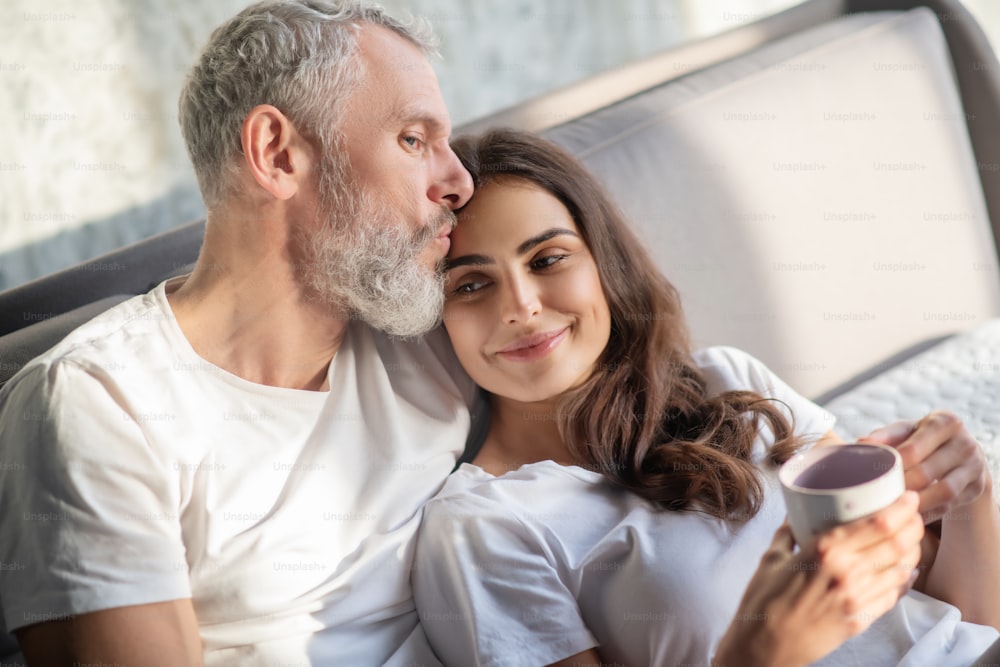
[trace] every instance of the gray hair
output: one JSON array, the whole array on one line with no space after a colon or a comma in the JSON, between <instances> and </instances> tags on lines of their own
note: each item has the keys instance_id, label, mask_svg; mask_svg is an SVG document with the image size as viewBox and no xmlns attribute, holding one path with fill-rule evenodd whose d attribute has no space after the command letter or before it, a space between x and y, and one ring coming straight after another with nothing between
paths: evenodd
<instances>
[{"instance_id":1,"label":"gray hair","mask_svg":"<svg viewBox=\"0 0 1000 667\"><path fill-rule=\"evenodd\" d=\"M245 117L256 105L269 104L280 110L321 151L334 150L339 144L339 123L347 100L360 84L364 68L356 54L358 30L364 23L386 27L414 44L426 55L436 53L436 43L425 21L402 22L389 16L381 7L358 0L332 2L325 0L270 0L251 5L217 28L187 76L179 100L179 124L207 207L220 203L232 187L231 179L239 170L237 156L242 154L240 134Z\"/></svg>"}]
</instances>

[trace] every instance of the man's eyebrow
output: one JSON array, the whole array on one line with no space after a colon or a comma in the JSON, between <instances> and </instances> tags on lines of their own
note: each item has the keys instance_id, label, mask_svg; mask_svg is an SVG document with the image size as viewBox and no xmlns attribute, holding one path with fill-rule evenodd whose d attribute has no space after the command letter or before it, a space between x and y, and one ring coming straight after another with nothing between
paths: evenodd
<instances>
[{"instance_id":1,"label":"man's eyebrow","mask_svg":"<svg viewBox=\"0 0 1000 667\"><path fill-rule=\"evenodd\" d=\"M579 235L574 231L564 228L552 228L522 242L517 248L517 254L523 255L538 245L557 236L568 235L580 239ZM492 257L480 254L471 254L445 260L445 269L448 270L462 266L471 265L481 266L494 264L495 260Z\"/></svg>"},{"instance_id":2,"label":"man's eyebrow","mask_svg":"<svg viewBox=\"0 0 1000 667\"><path fill-rule=\"evenodd\" d=\"M433 131L443 132L450 129L437 117L423 108L414 106L404 106L395 113L394 117L397 121L407 123L414 123L418 122L430 127Z\"/></svg>"}]
</instances>

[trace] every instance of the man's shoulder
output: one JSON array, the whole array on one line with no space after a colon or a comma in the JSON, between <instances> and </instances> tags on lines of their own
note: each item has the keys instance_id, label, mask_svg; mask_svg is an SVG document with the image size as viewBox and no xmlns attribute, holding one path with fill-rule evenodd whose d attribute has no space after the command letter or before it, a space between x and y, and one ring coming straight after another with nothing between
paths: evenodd
<instances>
[{"instance_id":1,"label":"man's shoulder","mask_svg":"<svg viewBox=\"0 0 1000 667\"><path fill-rule=\"evenodd\" d=\"M421 336L413 338L402 338L390 336L382 332L366 327L374 338L376 347L388 373L417 378L422 385L432 384L454 386L462 396L467 404L471 404L475 395L475 385L459 362L443 327L439 327Z\"/></svg>"},{"instance_id":2,"label":"man's shoulder","mask_svg":"<svg viewBox=\"0 0 1000 667\"><path fill-rule=\"evenodd\" d=\"M169 316L158 303L155 291L130 298L77 327L53 347L28 362L4 387L4 394L21 387L39 389L57 376L72 378L77 371L96 372L106 375L113 375L157 354L157 349L168 345L163 334L163 324Z\"/></svg>"},{"instance_id":3,"label":"man's shoulder","mask_svg":"<svg viewBox=\"0 0 1000 667\"><path fill-rule=\"evenodd\" d=\"M365 331L372 336L381 355L397 355L424 356L431 355L437 358L447 361L455 358L447 335L441 327L436 328L425 334L414 337L400 337L387 334L366 324L359 326Z\"/></svg>"},{"instance_id":4,"label":"man's shoulder","mask_svg":"<svg viewBox=\"0 0 1000 667\"><path fill-rule=\"evenodd\" d=\"M132 297L116 305L86 322L71 332L56 348L78 347L90 341L100 340L122 333L137 333L148 330L162 331L164 323L170 321L172 316L163 306L164 297L161 285L149 292Z\"/></svg>"}]
</instances>

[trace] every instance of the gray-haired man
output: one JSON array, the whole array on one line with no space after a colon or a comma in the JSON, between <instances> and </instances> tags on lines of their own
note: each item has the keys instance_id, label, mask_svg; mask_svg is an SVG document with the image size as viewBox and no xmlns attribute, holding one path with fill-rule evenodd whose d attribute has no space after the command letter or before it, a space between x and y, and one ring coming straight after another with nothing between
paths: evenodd
<instances>
[{"instance_id":1,"label":"gray-haired man","mask_svg":"<svg viewBox=\"0 0 1000 667\"><path fill-rule=\"evenodd\" d=\"M310 664L355 665L434 661L422 637L408 584L411 549L422 502L435 493L462 450L469 424L469 388L443 343L399 339L425 332L436 324L443 296L439 263L447 251L454 210L471 196L471 179L448 146L450 123L421 33L354 2L300 1L252 6L215 31L181 93L180 122L209 211L204 245L193 274L169 281L91 321L23 370L0 394L0 461L0 543L0 561L26 565L0 573L0 596L7 627L15 631L30 664Z\"/></svg>"}]
</instances>

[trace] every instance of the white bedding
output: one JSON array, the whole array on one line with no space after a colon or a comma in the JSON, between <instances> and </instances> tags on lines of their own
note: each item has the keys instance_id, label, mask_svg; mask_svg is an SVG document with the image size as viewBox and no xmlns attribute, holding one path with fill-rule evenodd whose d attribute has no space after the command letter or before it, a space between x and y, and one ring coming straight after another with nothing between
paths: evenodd
<instances>
[{"instance_id":1,"label":"white bedding","mask_svg":"<svg viewBox=\"0 0 1000 667\"><path fill-rule=\"evenodd\" d=\"M957 414L983 446L992 471L995 491L1000 492L1000 318L985 323L948 339L830 401L824 406L837 417L837 430L846 440L861 437L881 425L904 419L918 419L933 409L948 409Z\"/></svg>"}]
</instances>

